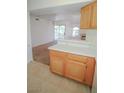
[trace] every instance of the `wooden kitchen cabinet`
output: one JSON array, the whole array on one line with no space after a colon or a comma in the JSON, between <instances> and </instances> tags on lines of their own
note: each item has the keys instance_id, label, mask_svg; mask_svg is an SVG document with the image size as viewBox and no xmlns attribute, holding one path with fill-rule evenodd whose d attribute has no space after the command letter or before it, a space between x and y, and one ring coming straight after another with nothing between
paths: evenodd
<instances>
[{"instance_id":1,"label":"wooden kitchen cabinet","mask_svg":"<svg viewBox=\"0 0 124 93\"><path fill-rule=\"evenodd\" d=\"M92 85L93 81L93 77L95 69L95 65L96 63L94 58L88 58L87 67L86 73L85 76L84 83L90 86Z\"/></svg>"},{"instance_id":2,"label":"wooden kitchen cabinet","mask_svg":"<svg viewBox=\"0 0 124 93\"><path fill-rule=\"evenodd\" d=\"M96 28L97 26L97 19L96 21L97 17L97 8L96 1L82 8L81 9L80 14L81 12L80 23L80 28L83 29Z\"/></svg>"},{"instance_id":3,"label":"wooden kitchen cabinet","mask_svg":"<svg viewBox=\"0 0 124 93\"><path fill-rule=\"evenodd\" d=\"M64 60L61 59L63 58L56 56L51 56L51 64L50 62L52 72L59 73L57 74L64 75Z\"/></svg>"},{"instance_id":4,"label":"wooden kitchen cabinet","mask_svg":"<svg viewBox=\"0 0 124 93\"><path fill-rule=\"evenodd\" d=\"M96 2L94 3L92 3L91 8L92 6L92 10L91 23L91 28L97 28L97 6Z\"/></svg>"},{"instance_id":5,"label":"wooden kitchen cabinet","mask_svg":"<svg viewBox=\"0 0 124 93\"><path fill-rule=\"evenodd\" d=\"M68 54L67 56L69 60L74 60L72 61L80 62L86 64L88 60L88 57L80 55L77 55L69 53Z\"/></svg>"},{"instance_id":6,"label":"wooden kitchen cabinet","mask_svg":"<svg viewBox=\"0 0 124 93\"><path fill-rule=\"evenodd\" d=\"M64 75L64 68L65 58L64 60L65 54L62 52L50 51L50 59L51 63L50 61L50 67L51 71L60 75Z\"/></svg>"},{"instance_id":7,"label":"wooden kitchen cabinet","mask_svg":"<svg viewBox=\"0 0 124 93\"><path fill-rule=\"evenodd\" d=\"M91 10L91 6L88 6L81 9L81 15L80 28L90 28L91 18L91 12L92 14Z\"/></svg>"},{"instance_id":8,"label":"wooden kitchen cabinet","mask_svg":"<svg viewBox=\"0 0 124 93\"><path fill-rule=\"evenodd\" d=\"M65 76L78 81L80 82L84 82L83 81L85 77L86 69L86 64L83 64L76 61L70 60L69 59L65 66Z\"/></svg>"},{"instance_id":9,"label":"wooden kitchen cabinet","mask_svg":"<svg viewBox=\"0 0 124 93\"><path fill-rule=\"evenodd\" d=\"M90 86L92 86L93 78L95 67L95 58L85 56L72 54L70 53L56 51L50 50L50 69L51 71L60 75L62 75L69 78L73 79L82 83L86 84Z\"/></svg>"}]
</instances>

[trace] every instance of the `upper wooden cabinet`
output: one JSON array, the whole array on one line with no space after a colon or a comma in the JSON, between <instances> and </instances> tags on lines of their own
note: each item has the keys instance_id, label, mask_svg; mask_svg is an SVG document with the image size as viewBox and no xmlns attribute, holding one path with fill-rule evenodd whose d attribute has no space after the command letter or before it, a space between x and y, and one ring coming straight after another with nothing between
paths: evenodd
<instances>
[{"instance_id":1,"label":"upper wooden cabinet","mask_svg":"<svg viewBox=\"0 0 124 93\"><path fill-rule=\"evenodd\" d=\"M79 12L81 12L80 23L80 28L82 29L95 28L97 27L97 7L96 2L93 3L88 5L80 9L82 10Z\"/></svg>"},{"instance_id":2,"label":"upper wooden cabinet","mask_svg":"<svg viewBox=\"0 0 124 93\"><path fill-rule=\"evenodd\" d=\"M96 2L91 5L92 9L91 24L91 28L96 28L97 26L97 7Z\"/></svg>"},{"instance_id":3,"label":"upper wooden cabinet","mask_svg":"<svg viewBox=\"0 0 124 93\"><path fill-rule=\"evenodd\" d=\"M91 14L91 6L88 6L81 9L81 17L80 24L80 28L90 28Z\"/></svg>"}]
</instances>

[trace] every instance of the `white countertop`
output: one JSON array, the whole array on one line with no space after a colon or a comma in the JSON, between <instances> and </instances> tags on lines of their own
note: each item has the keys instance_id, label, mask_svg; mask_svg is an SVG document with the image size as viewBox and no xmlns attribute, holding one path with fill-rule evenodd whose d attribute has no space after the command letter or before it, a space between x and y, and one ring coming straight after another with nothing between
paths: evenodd
<instances>
[{"instance_id":1,"label":"white countertop","mask_svg":"<svg viewBox=\"0 0 124 93\"><path fill-rule=\"evenodd\" d=\"M87 56L91 57L95 57L96 59L96 49L97 48L86 45L85 44L80 46L76 44L77 45L73 44L59 44L61 43L54 45L55 46L51 46L47 49L53 50L62 51L62 52L66 52L74 54Z\"/></svg>"}]
</instances>

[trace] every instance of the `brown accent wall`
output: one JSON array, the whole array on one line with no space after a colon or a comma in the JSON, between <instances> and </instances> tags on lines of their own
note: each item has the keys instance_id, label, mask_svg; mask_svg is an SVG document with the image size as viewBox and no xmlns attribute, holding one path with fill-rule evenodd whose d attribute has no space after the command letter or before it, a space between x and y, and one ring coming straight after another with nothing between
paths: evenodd
<instances>
[{"instance_id":1,"label":"brown accent wall","mask_svg":"<svg viewBox=\"0 0 124 93\"><path fill-rule=\"evenodd\" d=\"M58 41L55 41L45 44L34 47L33 48L33 57L34 61L40 62L45 64L49 65L50 62L49 53L48 47L56 44L57 42Z\"/></svg>"}]
</instances>

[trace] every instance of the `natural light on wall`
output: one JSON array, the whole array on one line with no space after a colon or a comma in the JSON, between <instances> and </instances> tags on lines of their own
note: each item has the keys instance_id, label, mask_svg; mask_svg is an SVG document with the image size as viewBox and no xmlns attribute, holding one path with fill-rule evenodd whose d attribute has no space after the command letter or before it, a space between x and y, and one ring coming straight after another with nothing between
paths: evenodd
<instances>
[{"instance_id":1,"label":"natural light on wall","mask_svg":"<svg viewBox=\"0 0 124 93\"><path fill-rule=\"evenodd\" d=\"M55 25L54 27L55 39L56 40L60 39L64 39L65 31L65 25Z\"/></svg>"},{"instance_id":2,"label":"natural light on wall","mask_svg":"<svg viewBox=\"0 0 124 93\"><path fill-rule=\"evenodd\" d=\"M79 35L79 28L78 27L74 27L73 29L72 36L75 37Z\"/></svg>"}]
</instances>

